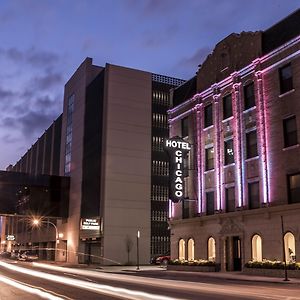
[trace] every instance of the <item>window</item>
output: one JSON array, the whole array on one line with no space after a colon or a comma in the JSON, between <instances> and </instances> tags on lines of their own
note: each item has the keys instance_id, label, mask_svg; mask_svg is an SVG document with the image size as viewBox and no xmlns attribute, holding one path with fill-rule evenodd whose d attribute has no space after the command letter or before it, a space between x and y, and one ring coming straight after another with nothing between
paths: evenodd
<instances>
[{"instance_id":1,"label":"window","mask_svg":"<svg viewBox=\"0 0 300 300\"><path fill-rule=\"evenodd\" d=\"M207 149L205 149L206 168L206 171L214 169L214 149L215 148L211 147Z\"/></svg>"},{"instance_id":2,"label":"window","mask_svg":"<svg viewBox=\"0 0 300 300\"><path fill-rule=\"evenodd\" d=\"M248 183L248 193L249 209L255 209L260 207L259 192L259 182Z\"/></svg>"},{"instance_id":3,"label":"window","mask_svg":"<svg viewBox=\"0 0 300 300\"><path fill-rule=\"evenodd\" d=\"M226 119L232 116L232 98L230 94L226 96L223 99L223 119Z\"/></svg>"},{"instance_id":4,"label":"window","mask_svg":"<svg viewBox=\"0 0 300 300\"><path fill-rule=\"evenodd\" d=\"M293 81L291 64L287 64L279 69L280 87L280 94L283 94L293 89Z\"/></svg>"},{"instance_id":5,"label":"window","mask_svg":"<svg viewBox=\"0 0 300 300\"><path fill-rule=\"evenodd\" d=\"M179 260L185 260L185 241L182 239L180 239L179 242L179 257L178 255Z\"/></svg>"},{"instance_id":6,"label":"window","mask_svg":"<svg viewBox=\"0 0 300 300\"><path fill-rule=\"evenodd\" d=\"M254 157L255 157L258 155L257 146L257 133L256 131L253 131L246 133L246 155L247 159Z\"/></svg>"},{"instance_id":7,"label":"window","mask_svg":"<svg viewBox=\"0 0 300 300\"><path fill-rule=\"evenodd\" d=\"M211 261L215 261L216 257L216 246L215 239L212 237L211 236L208 240L208 260Z\"/></svg>"},{"instance_id":8,"label":"window","mask_svg":"<svg viewBox=\"0 0 300 300\"><path fill-rule=\"evenodd\" d=\"M189 215L190 207L190 201L189 203L188 199L184 199L182 202L182 218L184 219L189 218L190 214Z\"/></svg>"},{"instance_id":9,"label":"window","mask_svg":"<svg viewBox=\"0 0 300 300\"><path fill-rule=\"evenodd\" d=\"M231 164L234 163L234 154L233 143L233 139L231 139L224 142L224 159L225 165Z\"/></svg>"},{"instance_id":10,"label":"window","mask_svg":"<svg viewBox=\"0 0 300 300\"><path fill-rule=\"evenodd\" d=\"M230 187L225 189L226 206L226 212L231 212L235 211L235 189L234 187Z\"/></svg>"},{"instance_id":11,"label":"window","mask_svg":"<svg viewBox=\"0 0 300 300\"><path fill-rule=\"evenodd\" d=\"M295 242L295 238L294 236L291 232L287 232L284 236L284 242L285 254L285 258L287 263L294 263L296 258Z\"/></svg>"},{"instance_id":12,"label":"window","mask_svg":"<svg viewBox=\"0 0 300 300\"><path fill-rule=\"evenodd\" d=\"M204 109L204 124L205 122L204 126L205 128L210 126L213 125L212 104L207 105Z\"/></svg>"},{"instance_id":13,"label":"window","mask_svg":"<svg viewBox=\"0 0 300 300\"><path fill-rule=\"evenodd\" d=\"M206 214L209 215L213 215L214 213L214 209L215 211L214 206L215 206L214 203L214 192L206 192Z\"/></svg>"},{"instance_id":14,"label":"window","mask_svg":"<svg viewBox=\"0 0 300 300\"><path fill-rule=\"evenodd\" d=\"M256 234L252 238L252 261L262 261L262 240L260 236Z\"/></svg>"},{"instance_id":15,"label":"window","mask_svg":"<svg viewBox=\"0 0 300 300\"><path fill-rule=\"evenodd\" d=\"M289 203L300 203L300 173L292 175L290 175L288 177L288 195Z\"/></svg>"},{"instance_id":16,"label":"window","mask_svg":"<svg viewBox=\"0 0 300 300\"><path fill-rule=\"evenodd\" d=\"M254 88L254 84L253 82L249 84L244 86L244 109L246 110L250 108L255 106L255 101Z\"/></svg>"},{"instance_id":17,"label":"window","mask_svg":"<svg viewBox=\"0 0 300 300\"><path fill-rule=\"evenodd\" d=\"M189 133L188 128L188 117L186 117L181 120L181 124L182 138L187 137Z\"/></svg>"},{"instance_id":18,"label":"window","mask_svg":"<svg viewBox=\"0 0 300 300\"><path fill-rule=\"evenodd\" d=\"M284 139L284 147L289 147L298 144L297 135L297 130L296 117L294 116L291 117L283 120Z\"/></svg>"},{"instance_id":19,"label":"window","mask_svg":"<svg viewBox=\"0 0 300 300\"><path fill-rule=\"evenodd\" d=\"M190 238L188 241L188 261L193 261L194 259L194 239Z\"/></svg>"}]
</instances>

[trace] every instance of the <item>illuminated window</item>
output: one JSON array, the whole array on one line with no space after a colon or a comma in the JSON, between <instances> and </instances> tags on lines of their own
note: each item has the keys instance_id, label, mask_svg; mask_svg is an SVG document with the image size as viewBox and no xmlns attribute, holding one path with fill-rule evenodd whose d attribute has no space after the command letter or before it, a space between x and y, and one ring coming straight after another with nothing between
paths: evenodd
<instances>
[{"instance_id":1,"label":"illuminated window","mask_svg":"<svg viewBox=\"0 0 300 300\"><path fill-rule=\"evenodd\" d=\"M294 116L288 118L283 120L284 139L284 147L289 147L298 144L297 131L296 117Z\"/></svg>"},{"instance_id":2,"label":"illuminated window","mask_svg":"<svg viewBox=\"0 0 300 300\"><path fill-rule=\"evenodd\" d=\"M300 201L300 174L298 173L299 174L288 175L288 197L289 203L299 203Z\"/></svg>"},{"instance_id":3,"label":"illuminated window","mask_svg":"<svg viewBox=\"0 0 300 300\"><path fill-rule=\"evenodd\" d=\"M255 157L258 155L257 146L257 135L256 131L253 131L246 133L246 155L247 159L250 158Z\"/></svg>"},{"instance_id":4,"label":"illuminated window","mask_svg":"<svg viewBox=\"0 0 300 300\"><path fill-rule=\"evenodd\" d=\"M211 261L215 261L216 257L216 246L215 239L212 237L211 236L208 240L208 260Z\"/></svg>"},{"instance_id":5,"label":"illuminated window","mask_svg":"<svg viewBox=\"0 0 300 300\"><path fill-rule=\"evenodd\" d=\"M215 148L211 147L207 149L205 149L205 159L206 165L205 167L206 171L214 169L214 149Z\"/></svg>"},{"instance_id":6,"label":"illuminated window","mask_svg":"<svg viewBox=\"0 0 300 300\"><path fill-rule=\"evenodd\" d=\"M291 232L287 232L284 236L285 255L286 261L287 263L291 263L295 262L296 256L295 242L295 238L294 236Z\"/></svg>"},{"instance_id":7,"label":"illuminated window","mask_svg":"<svg viewBox=\"0 0 300 300\"><path fill-rule=\"evenodd\" d=\"M244 86L244 109L246 110L250 108L255 106L255 99L254 88L254 84L253 82L249 84Z\"/></svg>"},{"instance_id":8,"label":"illuminated window","mask_svg":"<svg viewBox=\"0 0 300 300\"><path fill-rule=\"evenodd\" d=\"M210 105L205 106L204 111L204 126L205 128L210 126L213 125L213 113L212 104L208 104Z\"/></svg>"},{"instance_id":9,"label":"illuminated window","mask_svg":"<svg viewBox=\"0 0 300 300\"><path fill-rule=\"evenodd\" d=\"M231 188L226 188L225 191L226 207L226 212L231 212L235 211L235 188L233 187L229 187Z\"/></svg>"},{"instance_id":10,"label":"illuminated window","mask_svg":"<svg viewBox=\"0 0 300 300\"><path fill-rule=\"evenodd\" d=\"M284 66L279 69L280 88L280 93L283 94L293 89L293 81L291 64L290 63Z\"/></svg>"},{"instance_id":11,"label":"illuminated window","mask_svg":"<svg viewBox=\"0 0 300 300\"><path fill-rule=\"evenodd\" d=\"M223 119L226 119L232 116L232 98L230 94L226 96L223 99Z\"/></svg>"},{"instance_id":12,"label":"illuminated window","mask_svg":"<svg viewBox=\"0 0 300 300\"><path fill-rule=\"evenodd\" d=\"M179 260L185 260L185 241L182 239L180 239L179 242Z\"/></svg>"},{"instance_id":13,"label":"illuminated window","mask_svg":"<svg viewBox=\"0 0 300 300\"><path fill-rule=\"evenodd\" d=\"M262 240L260 236L256 234L252 238L252 260L255 261L262 261Z\"/></svg>"},{"instance_id":14,"label":"illuminated window","mask_svg":"<svg viewBox=\"0 0 300 300\"><path fill-rule=\"evenodd\" d=\"M229 139L231 140L224 141L224 161L225 165L231 164L234 163L234 152L233 143L233 139Z\"/></svg>"},{"instance_id":15,"label":"illuminated window","mask_svg":"<svg viewBox=\"0 0 300 300\"><path fill-rule=\"evenodd\" d=\"M259 182L248 183L248 193L249 209L255 209L260 207L259 187Z\"/></svg>"},{"instance_id":16,"label":"illuminated window","mask_svg":"<svg viewBox=\"0 0 300 300\"><path fill-rule=\"evenodd\" d=\"M190 261L194 260L194 239L190 238L188 241L188 260Z\"/></svg>"}]
</instances>

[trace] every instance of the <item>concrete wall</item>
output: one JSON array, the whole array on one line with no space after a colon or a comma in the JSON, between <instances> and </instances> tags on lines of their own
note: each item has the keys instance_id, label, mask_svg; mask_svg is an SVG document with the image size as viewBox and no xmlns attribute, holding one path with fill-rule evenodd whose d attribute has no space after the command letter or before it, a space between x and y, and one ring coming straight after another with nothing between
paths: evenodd
<instances>
[{"instance_id":1,"label":"concrete wall","mask_svg":"<svg viewBox=\"0 0 300 300\"><path fill-rule=\"evenodd\" d=\"M111 65L107 64L106 68L107 74L107 92L104 110L104 128L105 132L103 146L103 179L104 220L104 263L108 264L115 263L127 263L126 243L133 244L130 253L130 261L136 264L136 240L137 230L141 231L140 244L140 263L149 263L150 253L150 195L151 169L151 74L144 72Z\"/></svg>"}]
</instances>

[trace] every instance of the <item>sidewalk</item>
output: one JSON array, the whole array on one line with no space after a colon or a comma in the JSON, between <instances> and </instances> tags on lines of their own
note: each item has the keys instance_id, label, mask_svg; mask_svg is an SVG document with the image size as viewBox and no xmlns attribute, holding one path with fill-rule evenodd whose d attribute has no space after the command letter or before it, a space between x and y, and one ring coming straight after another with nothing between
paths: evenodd
<instances>
[{"instance_id":1,"label":"sidewalk","mask_svg":"<svg viewBox=\"0 0 300 300\"><path fill-rule=\"evenodd\" d=\"M110 266L88 265L73 265L66 263L42 262L53 264L64 267L78 268L82 269L86 269L98 272L115 273L120 273L136 275L143 276L143 275L152 276L156 274L159 276L159 274L163 275L171 274L176 275L180 281L180 278L187 281L190 277L194 279L198 277L213 278L227 280L258 282L285 284L300 284L300 279L296 278L289 278L288 276L289 281L284 281L284 277L281 278L277 277L257 276L244 274L241 272L199 272L177 271L169 271L164 267L159 266L155 265L150 265L140 266L138 271L136 266ZM164 279L165 275L161 278Z\"/></svg>"}]
</instances>

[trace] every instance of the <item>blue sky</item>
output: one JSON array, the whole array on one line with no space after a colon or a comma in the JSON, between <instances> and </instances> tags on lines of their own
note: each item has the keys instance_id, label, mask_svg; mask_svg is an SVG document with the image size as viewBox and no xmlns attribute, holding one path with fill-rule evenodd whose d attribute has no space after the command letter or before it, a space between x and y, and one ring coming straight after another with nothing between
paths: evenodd
<instances>
[{"instance_id":1,"label":"blue sky","mask_svg":"<svg viewBox=\"0 0 300 300\"><path fill-rule=\"evenodd\" d=\"M94 64L103 65L107 62L180 78L187 79L195 74L197 67L213 49L215 44L228 35L233 32L264 30L300 7L299 0L132 0L0 0L0 169L5 169L10 163L14 164L27 150L61 112L64 84L84 59L88 56L93 58Z\"/></svg>"}]
</instances>

